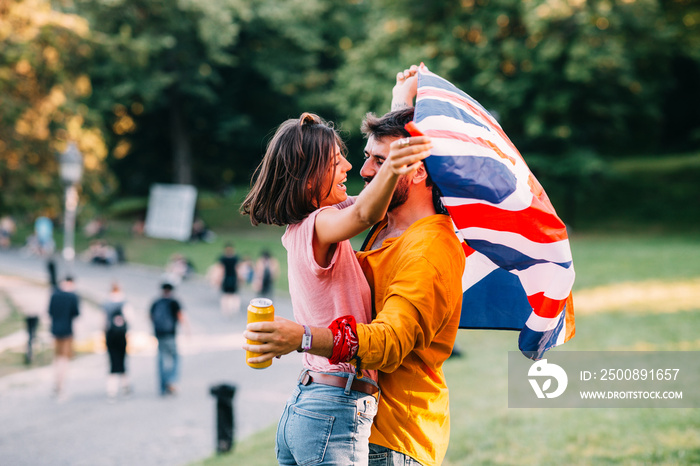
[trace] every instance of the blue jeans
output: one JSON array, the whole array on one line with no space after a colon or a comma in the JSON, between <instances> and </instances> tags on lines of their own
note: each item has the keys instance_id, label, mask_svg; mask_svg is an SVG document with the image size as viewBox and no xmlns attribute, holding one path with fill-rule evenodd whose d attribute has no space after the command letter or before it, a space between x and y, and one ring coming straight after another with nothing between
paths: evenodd
<instances>
[{"instance_id":1,"label":"blue jeans","mask_svg":"<svg viewBox=\"0 0 700 466\"><path fill-rule=\"evenodd\" d=\"M168 388L178 380L178 356L175 336L167 336L165 337L158 337L158 366L160 382L160 391L162 395L168 393Z\"/></svg>"},{"instance_id":2,"label":"blue jeans","mask_svg":"<svg viewBox=\"0 0 700 466\"><path fill-rule=\"evenodd\" d=\"M376 444L369 444L369 466L421 466L421 463L404 454Z\"/></svg>"},{"instance_id":3,"label":"blue jeans","mask_svg":"<svg viewBox=\"0 0 700 466\"><path fill-rule=\"evenodd\" d=\"M368 453L368 440L372 423L377 411L377 398L362 392L314 383L305 386L299 383L286 405L278 425L276 441L276 455L280 466L295 465L305 466L316 465L334 465L338 466L367 465ZM345 373L333 373L345 377L352 375Z\"/></svg>"}]
</instances>

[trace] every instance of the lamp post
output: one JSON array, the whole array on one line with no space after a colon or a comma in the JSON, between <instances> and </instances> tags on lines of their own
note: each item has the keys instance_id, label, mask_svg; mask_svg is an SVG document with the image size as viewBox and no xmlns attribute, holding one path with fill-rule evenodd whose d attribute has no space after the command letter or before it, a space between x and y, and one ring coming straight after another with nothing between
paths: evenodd
<instances>
[{"instance_id":1,"label":"lamp post","mask_svg":"<svg viewBox=\"0 0 700 466\"><path fill-rule=\"evenodd\" d=\"M83 167L83 158L81 153L77 146L74 142L70 142L65 150L60 155L60 176L66 186L65 203L64 230L64 235L63 256L66 263L67 274L72 274L75 255L75 248L74 244L76 213L78 202L78 194L76 185L81 179Z\"/></svg>"}]
</instances>

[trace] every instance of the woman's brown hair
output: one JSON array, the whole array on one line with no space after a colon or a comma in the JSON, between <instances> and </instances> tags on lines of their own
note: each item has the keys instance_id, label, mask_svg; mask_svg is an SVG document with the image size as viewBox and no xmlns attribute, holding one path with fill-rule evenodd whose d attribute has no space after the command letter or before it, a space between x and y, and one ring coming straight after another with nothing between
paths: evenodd
<instances>
[{"instance_id":1,"label":"woman's brown hair","mask_svg":"<svg viewBox=\"0 0 700 466\"><path fill-rule=\"evenodd\" d=\"M324 177L331 169L335 170L334 157L336 143L344 155L346 150L343 142L333 127L315 114L303 113L299 119L290 119L281 124L269 144L262 161L253 175L252 187L241 206L240 213L250 216L253 226L260 223L282 225L299 223L320 206L322 200L330 194L332 184L325 193L321 192Z\"/></svg>"}]
</instances>

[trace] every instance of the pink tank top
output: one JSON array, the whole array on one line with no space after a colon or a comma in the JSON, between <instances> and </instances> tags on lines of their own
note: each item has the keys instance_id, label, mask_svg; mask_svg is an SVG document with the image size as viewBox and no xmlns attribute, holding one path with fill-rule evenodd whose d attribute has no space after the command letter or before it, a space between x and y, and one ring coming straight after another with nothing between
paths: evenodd
<instances>
[{"instance_id":1,"label":"pink tank top","mask_svg":"<svg viewBox=\"0 0 700 466\"><path fill-rule=\"evenodd\" d=\"M321 210L328 208L336 208L347 205L347 201L337 206L324 207L315 211L300 223L288 226L282 238L282 242L288 253L288 267L289 289L295 318L298 323L318 327L327 327L334 319L347 315L353 315L358 323L369 323L371 319L371 294L369 286L356 258L352 245L348 240L339 242L328 267L320 267L314 258L313 247L314 226L316 217ZM333 365L326 358L306 353L303 359L304 367L314 371L327 372L354 372L354 366L348 363ZM365 375L377 380L376 371L363 371Z\"/></svg>"}]
</instances>

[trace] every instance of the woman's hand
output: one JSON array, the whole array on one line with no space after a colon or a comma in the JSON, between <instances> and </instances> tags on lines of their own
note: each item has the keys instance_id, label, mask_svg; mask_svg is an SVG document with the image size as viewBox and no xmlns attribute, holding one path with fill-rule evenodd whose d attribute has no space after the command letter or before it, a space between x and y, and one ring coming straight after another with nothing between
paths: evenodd
<instances>
[{"instance_id":1,"label":"woman's hand","mask_svg":"<svg viewBox=\"0 0 700 466\"><path fill-rule=\"evenodd\" d=\"M418 136L416 137L409 137L397 139L390 144L390 152L384 164L389 166L392 172L400 176L412 173L420 166L420 162L430 155L430 151L433 146L431 140L428 136Z\"/></svg>"},{"instance_id":2,"label":"woman's hand","mask_svg":"<svg viewBox=\"0 0 700 466\"><path fill-rule=\"evenodd\" d=\"M245 343L242 347L244 350L261 354L248 359L248 363L260 363L287 354L300 348L304 329L302 326L290 320L277 316L274 321L249 323L243 333L245 339L262 343L257 345Z\"/></svg>"},{"instance_id":3,"label":"woman's hand","mask_svg":"<svg viewBox=\"0 0 700 466\"><path fill-rule=\"evenodd\" d=\"M410 68L398 73L396 77L396 83L392 91L392 98L391 109L392 111L415 106L414 105L414 99L417 94L417 78L418 66L413 64Z\"/></svg>"}]
</instances>

